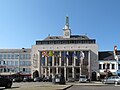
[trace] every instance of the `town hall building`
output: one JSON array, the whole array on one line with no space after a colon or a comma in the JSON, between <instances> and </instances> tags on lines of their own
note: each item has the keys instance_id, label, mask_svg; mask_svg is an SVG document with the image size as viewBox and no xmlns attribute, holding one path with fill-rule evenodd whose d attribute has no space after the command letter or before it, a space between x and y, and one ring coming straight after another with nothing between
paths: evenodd
<instances>
[{"instance_id":1,"label":"town hall building","mask_svg":"<svg viewBox=\"0 0 120 90\"><path fill-rule=\"evenodd\" d=\"M33 45L31 51L31 60L32 66L31 70L32 74L37 70L39 74L40 77L45 77L49 76L54 77L54 75L59 74L65 75L64 76L67 81L68 79L69 78L74 78L75 80L79 80L79 76L82 75L87 75L89 79L90 78L96 77L96 75L99 69L98 56L98 46L95 39L90 39L88 36L84 35L73 35L71 34L71 30L69 24L69 17L66 17L66 23L63 30L63 35L61 36L49 36L47 37L43 40L38 40L36 41L36 45Z\"/></svg>"}]
</instances>

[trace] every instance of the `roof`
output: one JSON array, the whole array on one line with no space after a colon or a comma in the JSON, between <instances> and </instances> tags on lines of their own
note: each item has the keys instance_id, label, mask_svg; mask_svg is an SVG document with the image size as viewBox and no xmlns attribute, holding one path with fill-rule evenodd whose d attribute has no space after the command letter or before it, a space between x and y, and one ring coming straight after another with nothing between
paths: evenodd
<instances>
[{"instance_id":1,"label":"roof","mask_svg":"<svg viewBox=\"0 0 120 90\"><path fill-rule=\"evenodd\" d=\"M23 49L0 49L0 53L21 53L26 52L27 53L31 53L31 49L27 48L29 49L25 48L21 48Z\"/></svg>"},{"instance_id":2,"label":"roof","mask_svg":"<svg viewBox=\"0 0 120 90\"><path fill-rule=\"evenodd\" d=\"M63 36L49 36L43 40L91 40L85 35L71 35L70 38L63 38Z\"/></svg>"},{"instance_id":3,"label":"roof","mask_svg":"<svg viewBox=\"0 0 120 90\"><path fill-rule=\"evenodd\" d=\"M115 60L113 51L101 51L103 52L98 52L98 59L101 60Z\"/></svg>"}]
</instances>

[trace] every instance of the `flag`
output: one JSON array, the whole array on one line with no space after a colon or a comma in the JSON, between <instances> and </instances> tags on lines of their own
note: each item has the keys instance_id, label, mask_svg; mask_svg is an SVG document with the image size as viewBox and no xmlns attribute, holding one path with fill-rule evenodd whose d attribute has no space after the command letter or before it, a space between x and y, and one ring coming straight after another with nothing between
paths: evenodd
<instances>
[{"instance_id":1,"label":"flag","mask_svg":"<svg viewBox=\"0 0 120 90\"><path fill-rule=\"evenodd\" d=\"M54 57L62 58L61 57L58 52L54 52L53 56L54 54Z\"/></svg>"},{"instance_id":2,"label":"flag","mask_svg":"<svg viewBox=\"0 0 120 90\"><path fill-rule=\"evenodd\" d=\"M49 56L52 57L54 55L52 51L49 51Z\"/></svg>"},{"instance_id":3,"label":"flag","mask_svg":"<svg viewBox=\"0 0 120 90\"><path fill-rule=\"evenodd\" d=\"M76 59L78 59L76 53L75 54L74 52L72 56Z\"/></svg>"},{"instance_id":4,"label":"flag","mask_svg":"<svg viewBox=\"0 0 120 90\"><path fill-rule=\"evenodd\" d=\"M69 56L65 51L64 53L64 57L68 58Z\"/></svg>"},{"instance_id":5,"label":"flag","mask_svg":"<svg viewBox=\"0 0 120 90\"><path fill-rule=\"evenodd\" d=\"M70 56L67 54L65 54L66 58L68 58Z\"/></svg>"},{"instance_id":6,"label":"flag","mask_svg":"<svg viewBox=\"0 0 120 90\"><path fill-rule=\"evenodd\" d=\"M83 59L84 59L85 55L84 55L83 51L80 51L80 58Z\"/></svg>"},{"instance_id":7,"label":"flag","mask_svg":"<svg viewBox=\"0 0 120 90\"><path fill-rule=\"evenodd\" d=\"M42 54L43 55L46 57L49 57L49 54L48 56L47 51L43 51Z\"/></svg>"}]
</instances>

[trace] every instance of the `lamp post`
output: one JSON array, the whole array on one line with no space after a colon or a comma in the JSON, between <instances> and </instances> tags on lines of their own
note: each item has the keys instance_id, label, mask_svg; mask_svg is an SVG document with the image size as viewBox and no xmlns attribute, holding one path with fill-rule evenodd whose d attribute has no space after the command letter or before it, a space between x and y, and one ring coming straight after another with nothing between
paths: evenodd
<instances>
[{"instance_id":1,"label":"lamp post","mask_svg":"<svg viewBox=\"0 0 120 90\"><path fill-rule=\"evenodd\" d=\"M18 56L18 71L20 74L20 59L21 51L19 51ZM26 52L25 48L22 48L22 52Z\"/></svg>"},{"instance_id":2,"label":"lamp post","mask_svg":"<svg viewBox=\"0 0 120 90\"><path fill-rule=\"evenodd\" d=\"M18 72L20 72L20 52L18 55Z\"/></svg>"}]
</instances>

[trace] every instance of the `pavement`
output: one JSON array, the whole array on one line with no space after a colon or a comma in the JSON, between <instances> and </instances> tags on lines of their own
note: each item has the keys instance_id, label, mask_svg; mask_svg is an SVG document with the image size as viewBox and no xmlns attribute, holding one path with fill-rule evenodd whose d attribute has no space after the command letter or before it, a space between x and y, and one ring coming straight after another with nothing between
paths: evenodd
<instances>
[{"instance_id":1,"label":"pavement","mask_svg":"<svg viewBox=\"0 0 120 90\"><path fill-rule=\"evenodd\" d=\"M63 85L55 84L48 82L26 82L24 83L13 83L12 88L11 89L14 90L67 90L65 89L72 87L70 86L74 86L71 84L67 84ZM5 90L7 90L6 88ZM10 90L10 89L9 89L9 90Z\"/></svg>"},{"instance_id":2,"label":"pavement","mask_svg":"<svg viewBox=\"0 0 120 90\"><path fill-rule=\"evenodd\" d=\"M3 89L6 90L65 90L73 86L74 85L80 85L84 86L89 85L87 86L92 86L97 85L95 86L100 85L106 85L101 83L103 82L94 82L86 83L72 82L66 82L66 84L64 85L54 84L50 82L22 82L20 83L13 83L12 88L10 89ZM0 90L2 90L1 88Z\"/></svg>"}]
</instances>

